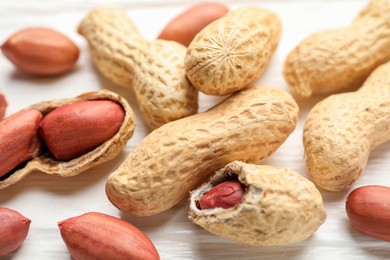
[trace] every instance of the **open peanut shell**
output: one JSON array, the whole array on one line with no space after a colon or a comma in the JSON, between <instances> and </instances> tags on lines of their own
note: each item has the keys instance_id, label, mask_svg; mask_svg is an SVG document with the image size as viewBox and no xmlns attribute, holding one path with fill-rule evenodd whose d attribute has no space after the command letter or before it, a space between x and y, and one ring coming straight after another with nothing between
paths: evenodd
<instances>
[{"instance_id":1,"label":"open peanut shell","mask_svg":"<svg viewBox=\"0 0 390 260\"><path fill-rule=\"evenodd\" d=\"M283 168L261 165L248 164L238 161L234 161L216 172L209 180L197 189L191 192L190 201L189 218L194 222L213 234L229 239L241 244L253 246L269 246L295 243L306 239L313 234L326 219L326 214L321 195L312 182L292 171ZM218 184L231 179L239 180L245 187L245 192L239 203L229 208L216 207L209 209L200 209L199 201L204 194Z\"/></svg>"},{"instance_id":2,"label":"open peanut shell","mask_svg":"<svg viewBox=\"0 0 390 260\"><path fill-rule=\"evenodd\" d=\"M123 108L125 115L123 122L118 132L111 138L93 150L78 157L67 161L57 161L47 150L39 156L34 158L13 170L0 178L0 190L14 184L33 172L43 172L52 175L56 175L64 177L74 176L86 170L113 158L121 152L127 142L133 134L136 123L135 116L128 102L122 97L108 90L100 90L102 91L84 93L75 98L59 99L41 102L28 107L25 109L38 109L44 116L56 108L67 104L71 104L79 101L98 100L110 100L116 102Z\"/></svg>"}]
</instances>

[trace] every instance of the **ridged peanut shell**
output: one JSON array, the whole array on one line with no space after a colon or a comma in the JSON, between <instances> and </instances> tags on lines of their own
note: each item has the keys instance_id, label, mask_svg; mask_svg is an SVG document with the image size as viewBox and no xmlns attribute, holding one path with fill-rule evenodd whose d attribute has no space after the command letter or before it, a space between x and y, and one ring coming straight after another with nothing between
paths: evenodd
<instances>
[{"instance_id":1,"label":"ridged peanut shell","mask_svg":"<svg viewBox=\"0 0 390 260\"><path fill-rule=\"evenodd\" d=\"M366 166L371 150L390 139L390 63L386 63L375 70L358 91L354 92L333 95L316 104L310 112L304 124L303 139L307 166L314 182L322 188L332 191L339 191L348 189L361 174Z\"/></svg>"},{"instance_id":2,"label":"ridged peanut shell","mask_svg":"<svg viewBox=\"0 0 390 260\"><path fill-rule=\"evenodd\" d=\"M262 165L253 165L238 161L234 161L218 171L205 183L191 193L190 199L189 218L195 223L212 233L244 245L257 246L266 246L281 245L300 242L311 236L327 218L321 195L313 183L297 173L284 168ZM198 203L203 194L216 185L227 179L236 178L245 186L245 193L240 202L233 207L225 209L219 207L211 209L201 210Z\"/></svg>"},{"instance_id":3,"label":"ridged peanut shell","mask_svg":"<svg viewBox=\"0 0 390 260\"><path fill-rule=\"evenodd\" d=\"M86 170L104 162L112 159L122 151L125 145L132 135L136 124L135 116L128 102L122 97L108 90L102 90L100 91L83 93L82 95L74 98L59 99L37 103L26 108L27 109L35 109L40 110L44 116L56 108L67 104L71 104L79 101L94 100L110 100L116 102L121 105L125 112L124 120L118 132L111 138L95 149L83 155L67 161L58 161L49 153L45 153L29 161L24 165L4 176L0 180L0 189L5 188L21 180L29 174L38 171L52 175L56 175L64 177L74 176Z\"/></svg>"},{"instance_id":4,"label":"ridged peanut shell","mask_svg":"<svg viewBox=\"0 0 390 260\"><path fill-rule=\"evenodd\" d=\"M390 0L371 0L369 4L364 8L350 26L340 29L335 29L317 33L308 37L298 44L288 55L284 63L284 77L289 86L299 95L303 97L309 97L313 94L322 93L329 93L359 85L363 82L376 67L390 60L390 21L389 17L390 7Z\"/></svg>"},{"instance_id":5,"label":"ridged peanut shell","mask_svg":"<svg viewBox=\"0 0 390 260\"><path fill-rule=\"evenodd\" d=\"M244 88L262 75L269 61L279 42L281 31L281 23L279 17L275 14L265 9L254 7L245 7L231 12L210 24L197 34L189 46L185 59L185 68L187 72L187 76L196 89L204 93L214 95L223 95L232 93Z\"/></svg>"},{"instance_id":6,"label":"ridged peanut shell","mask_svg":"<svg viewBox=\"0 0 390 260\"><path fill-rule=\"evenodd\" d=\"M299 113L299 109L293 98L286 92L278 88L260 86L256 86L236 93L221 103L207 111L169 123L155 130L146 137L126 159L118 169L109 176L106 186L106 192L109 199L116 207L125 212L136 215L151 215L159 213L170 208L187 196L189 191L200 185L216 170L234 160L240 160L250 162L258 162L270 156L286 139L295 128Z\"/></svg>"},{"instance_id":7,"label":"ridged peanut shell","mask_svg":"<svg viewBox=\"0 0 390 260\"><path fill-rule=\"evenodd\" d=\"M120 86L133 89L142 115L147 124L152 128L156 128L164 124L196 113L198 108L198 94L196 90L187 79L183 61L187 48L180 44L172 41L159 40L151 41L144 39L132 21L127 15L124 9L117 7L101 7L93 9L83 20L78 27L78 32L85 37L88 42L93 61L98 70L109 79Z\"/></svg>"}]
</instances>

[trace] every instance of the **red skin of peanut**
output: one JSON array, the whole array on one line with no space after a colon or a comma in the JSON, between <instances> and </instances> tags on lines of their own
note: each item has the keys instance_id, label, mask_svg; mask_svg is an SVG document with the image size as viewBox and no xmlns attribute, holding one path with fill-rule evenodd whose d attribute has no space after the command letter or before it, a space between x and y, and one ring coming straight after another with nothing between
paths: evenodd
<instances>
[{"instance_id":1,"label":"red skin of peanut","mask_svg":"<svg viewBox=\"0 0 390 260\"><path fill-rule=\"evenodd\" d=\"M8 104L3 93L0 92L0 120L4 117L6 110Z\"/></svg>"},{"instance_id":2,"label":"red skin of peanut","mask_svg":"<svg viewBox=\"0 0 390 260\"><path fill-rule=\"evenodd\" d=\"M20 164L33 158L39 155L41 151L41 146L37 131L38 131L39 124L42 118L41 112L37 110L32 109L28 110L23 110L12 115L0 121L0 131L1 135L0 144L0 178L11 171Z\"/></svg>"},{"instance_id":3,"label":"red skin of peanut","mask_svg":"<svg viewBox=\"0 0 390 260\"><path fill-rule=\"evenodd\" d=\"M363 186L352 191L348 196L346 203L346 209L347 215L352 226L353 227L360 232L369 236L390 242L390 188L376 185L370 186Z\"/></svg>"},{"instance_id":4,"label":"red skin of peanut","mask_svg":"<svg viewBox=\"0 0 390 260\"><path fill-rule=\"evenodd\" d=\"M49 150L57 160L69 160L78 157L91 151L115 135L122 125L125 115L123 108L118 104L112 101L106 100L95 100L91 101L82 101L62 106L52 111L44 117L40 124L39 133L44 140Z\"/></svg>"},{"instance_id":5,"label":"red skin of peanut","mask_svg":"<svg viewBox=\"0 0 390 260\"><path fill-rule=\"evenodd\" d=\"M196 35L198 33L205 27L212 22L222 17L229 11L227 7L220 3L202 3L193 6L188 9L173 19L162 31L158 37L158 39L170 40L178 42L182 44L187 47L191 42Z\"/></svg>"},{"instance_id":6,"label":"red skin of peanut","mask_svg":"<svg viewBox=\"0 0 390 260\"><path fill-rule=\"evenodd\" d=\"M200 207L202 210L207 209L211 209L219 207L226 209L226 208L230 208L234 206L239 203L244 195L244 189L242 184L238 181L226 181L217 185L203 195L200 201Z\"/></svg>"},{"instance_id":7,"label":"red skin of peanut","mask_svg":"<svg viewBox=\"0 0 390 260\"><path fill-rule=\"evenodd\" d=\"M79 57L79 48L68 37L56 31L47 28L31 27L19 31L12 35L5 41L1 47L3 54L20 70L28 74L46 76L61 74L71 70Z\"/></svg>"},{"instance_id":8,"label":"red skin of peanut","mask_svg":"<svg viewBox=\"0 0 390 260\"><path fill-rule=\"evenodd\" d=\"M6 208L0 208L0 257L8 254L19 248L27 236L29 228L31 221L16 211Z\"/></svg>"},{"instance_id":9,"label":"red skin of peanut","mask_svg":"<svg viewBox=\"0 0 390 260\"><path fill-rule=\"evenodd\" d=\"M160 259L157 251L150 239L140 230L126 221L105 214L94 212L90 212L85 214L62 221L58 223L61 235L72 257L77 260L108 260L125 259L142 260L140 259L156 260Z\"/></svg>"}]
</instances>

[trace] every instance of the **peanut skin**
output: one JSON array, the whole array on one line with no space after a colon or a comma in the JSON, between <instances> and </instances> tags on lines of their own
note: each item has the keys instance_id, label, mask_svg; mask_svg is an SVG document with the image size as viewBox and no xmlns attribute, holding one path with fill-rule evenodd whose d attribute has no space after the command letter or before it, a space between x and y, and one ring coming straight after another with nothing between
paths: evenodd
<instances>
[{"instance_id":1,"label":"peanut skin","mask_svg":"<svg viewBox=\"0 0 390 260\"><path fill-rule=\"evenodd\" d=\"M390 10L390 0L371 0L355 19L351 25L345 28L325 31L311 35L300 43L288 55L284 63L284 77L289 86L300 96L305 97L309 97L313 94L322 93L330 93L347 88L357 86L363 82L376 67L390 60L390 23L388 17Z\"/></svg>"},{"instance_id":2,"label":"peanut skin","mask_svg":"<svg viewBox=\"0 0 390 260\"><path fill-rule=\"evenodd\" d=\"M228 12L228 8L224 4L220 3L201 3L192 6L169 22L159 35L157 39L170 40L175 41L180 43L184 45L184 46L188 46L196 35L198 33L206 26L210 23L224 16Z\"/></svg>"},{"instance_id":3,"label":"peanut skin","mask_svg":"<svg viewBox=\"0 0 390 260\"><path fill-rule=\"evenodd\" d=\"M244 194L244 189L239 181L226 181L217 185L203 195L199 203L201 209L210 209L218 207L225 208L229 208L234 206L240 202Z\"/></svg>"},{"instance_id":4,"label":"peanut skin","mask_svg":"<svg viewBox=\"0 0 390 260\"><path fill-rule=\"evenodd\" d=\"M39 155L41 151L41 145L38 136L38 129L42 116L41 112L33 109L23 110L8 117L0 121L0 134L1 138L0 145L0 177L4 176L20 164L29 160Z\"/></svg>"},{"instance_id":5,"label":"peanut skin","mask_svg":"<svg viewBox=\"0 0 390 260\"><path fill-rule=\"evenodd\" d=\"M46 76L61 74L65 73L73 68L79 56L79 49L68 37L52 29L35 27L31 27L19 31L9 37L1 47L3 54L20 70L28 74Z\"/></svg>"},{"instance_id":6,"label":"peanut skin","mask_svg":"<svg viewBox=\"0 0 390 260\"><path fill-rule=\"evenodd\" d=\"M44 140L48 148L57 160L70 160L87 153L99 146L106 141L111 138L117 133L123 122L125 113L122 107L113 101L105 100L96 100L92 101L84 101L66 105L60 107L47 114L40 123L39 128L40 135Z\"/></svg>"},{"instance_id":7,"label":"peanut skin","mask_svg":"<svg viewBox=\"0 0 390 260\"><path fill-rule=\"evenodd\" d=\"M356 179L360 176L367 164L371 150L390 139L390 62L377 68L370 76L359 90L355 92L333 95L316 104L308 115L304 125L303 140L306 157L306 163L313 181L322 188L332 191L339 191L348 189Z\"/></svg>"},{"instance_id":8,"label":"peanut skin","mask_svg":"<svg viewBox=\"0 0 390 260\"><path fill-rule=\"evenodd\" d=\"M197 187L203 182L216 170L234 160L242 160L250 162L258 162L270 156L285 140L295 128L299 113L298 105L289 94L278 88L262 86L257 86L240 91L209 110L198 114L169 123L150 133L129 155L119 168L108 177L106 188L106 193L110 201L117 207L125 212L136 215L151 215L159 213L170 208L187 196L189 191Z\"/></svg>"},{"instance_id":9,"label":"peanut skin","mask_svg":"<svg viewBox=\"0 0 390 260\"><path fill-rule=\"evenodd\" d=\"M3 93L1 91L0 94L0 120L4 117L6 110L6 109L8 105L7 101Z\"/></svg>"},{"instance_id":10,"label":"peanut skin","mask_svg":"<svg viewBox=\"0 0 390 260\"><path fill-rule=\"evenodd\" d=\"M160 259L157 251L150 239L140 230L126 221L105 214L94 212L90 212L79 216L67 219L58 223L61 235L72 257L77 260L114 260L127 259L142 260L146 259L151 260L156 260Z\"/></svg>"},{"instance_id":11,"label":"peanut skin","mask_svg":"<svg viewBox=\"0 0 390 260\"><path fill-rule=\"evenodd\" d=\"M28 234L29 228L31 221L16 211L11 209L5 208L0 207L0 256L4 256L12 252L21 246L21 245L26 238Z\"/></svg>"},{"instance_id":12,"label":"peanut skin","mask_svg":"<svg viewBox=\"0 0 390 260\"><path fill-rule=\"evenodd\" d=\"M346 209L347 215L352 226L353 227L360 232L369 236L390 242L390 188L388 187L374 185L372 186L363 186L352 191L348 196L346 202Z\"/></svg>"}]
</instances>

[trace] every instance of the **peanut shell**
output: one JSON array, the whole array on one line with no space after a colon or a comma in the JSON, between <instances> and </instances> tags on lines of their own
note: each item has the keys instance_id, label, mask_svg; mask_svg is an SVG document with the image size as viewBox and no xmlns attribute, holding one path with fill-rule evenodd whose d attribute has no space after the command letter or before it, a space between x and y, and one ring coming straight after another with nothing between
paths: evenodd
<instances>
[{"instance_id":1,"label":"peanut shell","mask_svg":"<svg viewBox=\"0 0 390 260\"><path fill-rule=\"evenodd\" d=\"M109 176L106 186L106 193L111 202L122 211L136 215L153 215L168 209L187 196L189 191L195 188L205 181L214 171L234 160L241 160L251 162L258 162L270 156L285 140L295 128L299 113L299 109L293 98L287 93L279 88L256 86L238 92L208 111L172 122L155 130L146 137L126 159L118 169Z\"/></svg>"},{"instance_id":2,"label":"peanut shell","mask_svg":"<svg viewBox=\"0 0 390 260\"><path fill-rule=\"evenodd\" d=\"M65 177L74 176L86 170L104 162L112 159L121 152L125 145L132 135L135 127L135 116L130 106L126 100L120 96L108 90L103 90L95 92L88 92L74 98L59 99L38 103L25 108L28 109L37 109L44 115L60 106L86 100L111 100L120 104L123 108L125 112L125 118L118 132L111 138L93 150L83 155L68 161L61 161L55 160L53 156L48 153L45 153L29 161L21 168L11 172L0 179L0 189L5 188L21 180L29 174L37 171L53 175Z\"/></svg>"},{"instance_id":3,"label":"peanut shell","mask_svg":"<svg viewBox=\"0 0 390 260\"><path fill-rule=\"evenodd\" d=\"M289 244L303 241L312 235L326 219L326 214L320 192L316 188L313 183L291 170L277 167L262 165L253 165L238 161L234 161L218 171L205 183L191 193L190 199L189 218L195 223L212 233L244 245L255 246L268 246ZM203 194L219 183L235 176L246 186L246 191L241 201L233 207L226 209L219 207L212 209L200 210L198 203Z\"/></svg>"}]
</instances>

